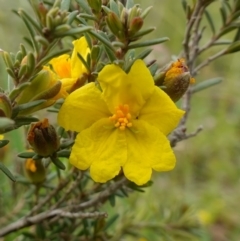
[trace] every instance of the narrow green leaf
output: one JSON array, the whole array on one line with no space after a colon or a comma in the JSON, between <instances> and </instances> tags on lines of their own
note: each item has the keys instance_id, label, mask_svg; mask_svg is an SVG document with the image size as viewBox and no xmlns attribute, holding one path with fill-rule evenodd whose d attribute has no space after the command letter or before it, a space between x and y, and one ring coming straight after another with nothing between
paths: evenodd
<instances>
[{"instance_id":1,"label":"narrow green leaf","mask_svg":"<svg viewBox=\"0 0 240 241\"><path fill-rule=\"evenodd\" d=\"M233 42L235 42L239 40L240 40L240 29L239 27L235 35Z\"/></svg>"},{"instance_id":2,"label":"narrow green leaf","mask_svg":"<svg viewBox=\"0 0 240 241\"><path fill-rule=\"evenodd\" d=\"M64 157L68 158L70 155L71 151L69 150L61 150L57 152L57 156L60 157ZM72 143L70 145L75 142L73 140Z\"/></svg>"},{"instance_id":3,"label":"narrow green leaf","mask_svg":"<svg viewBox=\"0 0 240 241\"><path fill-rule=\"evenodd\" d=\"M215 85L220 83L222 82L222 78L218 78L220 77L216 78L210 79L204 81L200 83L195 85L192 90L192 93L195 93L203 90Z\"/></svg>"},{"instance_id":4,"label":"narrow green leaf","mask_svg":"<svg viewBox=\"0 0 240 241\"><path fill-rule=\"evenodd\" d=\"M106 34L102 32L99 32L97 33L93 31L89 31L90 32L88 33L92 35L105 45L105 46L114 52L115 52L115 50L113 46L112 45L112 44L107 38Z\"/></svg>"},{"instance_id":5,"label":"narrow green leaf","mask_svg":"<svg viewBox=\"0 0 240 241\"><path fill-rule=\"evenodd\" d=\"M0 148L4 147L5 146L9 143L9 140L0 140Z\"/></svg>"},{"instance_id":6,"label":"narrow green leaf","mask_svg":"<svg viewBox=\"0 0 240 241\"><path fill-rule=\"evenodd\" d=\"M115 207L116 200L115 199L115 195L110 195L112 196L109 196L108 200L111 206L114 207Z\"/></svg>"},{"instance_id":7,"label":"narrow green leaf","mask_svg":"<svg viewBox=\"0 0 240 241\"><path fill-rule=\"evenodd\" d=\"M35 153L31 151L27 152L24 152L18 153L18 157L28 159L26 158L31 158L37 153Z\"/></svg>"},{"instance_id":8,"label":"narrow green leaf","mask_svg":"<svg viewBox=\"0 0 240 241\"><path fill-rule=\"evenodd\" d=\"M158 44L165 42L169 40L169 38L165 37L157 39L149 40L143 42L132 44L129 45L128 48L129 49L143 47L150 46Z\"/></svg>"},{"instance_id":9,"label":"narrow green leaf","mask_svg":"<svg viewBox=\"0 0 240 241\"><path fill-rule=\"evenodd\" d=\"M70 7L71 0L62 0L61 2L60 9L63 11L68 11Z\"/></svg>"},{"instance_id":10,"label":"narrow green leaf","mask_svg":"<svg viewBox=\"0 0 240 241\"><path fill-rule=\"evenodd\" d=\"M152 51L152 49L146 49L144 50L138 54L135 58L136 59L143 59L147 57Z\"/></svg>"},{"instance_id":11,"label":"narrow green leaf","mask_svg":"<svg viewBox=\"0 0 240 241\"><path fill-rule=\"evenodd\" d=\"M35 101L34 101L27 103L19 105L13 108L15 110L19 111L24 110L37 106L46 102L46 100L37 100Z\"/></svg>"},{"instance_id":12,"label":"narrow green leaf","mask_svg":"<svg viewBox=\"0 0 240 241\"><path fill-rule=\"evenodd\" d=\"M216 41L212 44L215 45L228 45L232 43L232 40L219 40L217 41Z\"/></svg>"},{"instance_id":13,"label":"narrow green leaf","mask_svg":"<svg viewBox=\"0 0 240 241\"><path fill-rule=\"evenodd\" d=\"M133 7L134 5L134 1L132 0L127 0L126 4L126 8L129 9Z\"/></svg>"},{"instance_id":14,"label":"narrow green leaf","mask_svg":"<svg viewBox=\"0 0 240 241\"><path fill-rule=\"evenodd\" d=\"M181 0L182 6L185 12L187 11L187 4L186 0Z\"/></svg>"},{"instance_id":15,"label":"narrow green leaf","mask_svg":"<svg viewBox=\"0 0 240 241\"><path fill-rule=\"evenodd\" d=\"M159 67L155 62L154 64L152 64L149 68L150 71L152 76L154 76L157 71Z\"/></svg>"},{"instance_id":16,"label":"narrow green leaf","mask_svg":"<svg viewBox=\"0 0 240 241\"><path fill-rule=\"evenodd\" d=\"M148 28L144 30L138 31L135 35L131 37L132 40L136 39L136 40L143 36L144 36L156 30L156 28L155 27L152 27Z\"/></svg>"},{"instance_id":17,"label":"narrow green leaf","mask_svg":"<svg viewBox=\"0 0 240 241\"><path fill-rule=\"evenodd\" d=\"M110 8L119 18L120 15L117 3L113 0L110 0Z\"/></svg>"},{"instance_id":18,"label":"narrow green leaf","mask_svg":"<svg viewBox=\"0 0 240 241\"><path fill-rule=\"evenodd\" d=\"M211 16L207 10L204 11L204 12L207 20L211 29L211 30L213 34L214 36L216 32L215 28L214 23Z\"/></svg>"},{"instance_id":19,"label":"narrow green leaf","mask_svg":"<svg viewBox=\"0 0 240 241\"><path fill-rule=\"evenodd\" d=\"M83 34L83 33L88 31L92 29L94 29L90 26L85 26L83 27L79 27L71 29L61 33L62 32L58 33L54 33L55 36L59 37L70 36L78 34Z\"/></svg>"},{"instance_id":20,"label":"narrow green leaf","mask_svg":"<svg viewBox=\"0 0 240 241\"><path fill-rule=\"evenodd\" d=\"M152 8L152 6L147 7L145 10L144 9L140 16L142 19L145 19L147 15L148 15Z\"/></svg>"},{"instance_id":21,"label":"narrow green leaf","mask_svg":"<svg viewBox=\"0 0 240 241\"><path fill-rule=\"evenodd\" d=\"M14 182L16 182L16 180L14 176L13 175L4 164L0 162L0 170Z\"/></svg>"},{"instance_id":22,"label":"narrow green leaf","mask_svg":"<svg viewBox=\"0 0 240 241\"><path fill-rule=\"evenodd\" d=\"M68 23L70 25L74 20L78 14L79 13L78 10L76 10L72 12L68 15L67 25Z\"/></svg>"},{"instance_id":23,"label":"narrow green leaf","mask_svg":"<svg viewBox=\"0 0 240 241\"><path fill-rule=\"evenodd\" d=\"M84 13L80 13L82 14L79 14L79 17L90 20L97 21L99 20L93 15L88 14Z\"/></svg>"},{"instance_id":24,"label":"narrow green leaf","mask_svg":"<svg viewBox=\"0 0 240 241\"><path fill-rule=\"evenodd\" d=\"M52 161L59 169L64 170L66 169L65 165L57 158L51 158Z\"/></svg>"},{"instance_id":25,"label":"narrow green leaf","mask_svg":"<svg viewBox=\"0 0 240 241\"><path fill-rule=\"evenodd\" d=\"M110 218L109 219L106 223L105 228L104 226L104 231L105 231L118 219L120 215L118 214L116 214Z\"/></svg>"},{"instance_id":26,"label":"narrow green leaf","mask_svg":"<svg viewBox=\"0 0 240 241\"><path fill-rule=\"evenodd\" d=\"M226 23L227 17L227 13L225 8L222 4L222 7L220 7L220 11L222 19L223 25L227 24Z\"/></svg>"},{"instance_id":27,"label":"narrow green leaf","mask_svg":"<svg viewBox=\"0 0 240 241\"><path fill-rule=\"evenodd\" d=\"M9 128L9 127L14 125L14 121L10 119L5 117L1 117L0 120L0 133L2 133L1 130L3 130L7 128Z\"/></svg>"},{"instance_id":28,"label":"narrow green leaf","mask_svg":"<svg viewBox=\"0 0 240 241\"><path fill-rule=\"evenodd\" d=\"M15 123L17 126L28 125L32 123L32 122L36 122L40 120L39 119L35 117L24 116L20 116L15 118Z\"/></svg>"},{"instance_id":29,"label":"narrow green leaf","mask_svg":"<svg viewBox=\"0 0 240 241\"><path fill-rule=\"evenodd\" d=\"M234 30L235 30L235 29L240 27L240 23L236 23L229 25L229 26L222 29L218 35L218 37L220 37Z\"/></svg>"},{"instance_id":30,"label":"narrow green leaf","mask_svg":"<svg viewBox=\"0 0 240 241\"><path fill-rule=\"evenodd\" d=\"M89 14L90 16L92 13L91 9L87 3L87 1L85 0L76 0L76 1L79 5L79 6L85 10L85 12Z\"/></svg>"},{"instance_id":31,"label":"narrow green leaf","mask_svg":"<svg viewBox=\"0 0 240 241\"><path fill-rule=\"evenodd\" d=\"M39 49L39 47L37 41L35 40L35 36L36 34L33 29L32 27L23 15L21 15L22 13L20 9L19 12L18 12L26 26L30 34L31 38L31 43L33 47L35 52L38 53Z\"/></svg>"},{"instance_id":32,"label":"narrow green leaf","mask_svg":"<svg viewBox=\"0 0 240 241\"><path fill-rule=\"evenodd\" d=\"M21 17L26 19L26 21L29 21L32 25L37 30L39 34L42 34L42 29L40 25L27 13L26 13L24 9L20 9L19 12L19 13Z\"/></svg>"},{"instance_id":33,"label":"narrow green leaf","mask_svg":"<svg viewBox=\"0 0 240 241\"><path fill-rule=\"evenodd\" d=\"M230 45L226 51L226 55L227 54L238 52L240 51L240 40L239 40L235 42Z\"/></svg>"},{"instance_id":34,"label":"narrow green leaf","mask_svg":"<svg viewBox=\"0 0 240 241\"><path fill-rule=\"evenodd\" d=\"M87 70L90 72L90 67L89 62L88 64L80 53L77 53L77 55L80 60Z\"/></svg>"}]
</instances>

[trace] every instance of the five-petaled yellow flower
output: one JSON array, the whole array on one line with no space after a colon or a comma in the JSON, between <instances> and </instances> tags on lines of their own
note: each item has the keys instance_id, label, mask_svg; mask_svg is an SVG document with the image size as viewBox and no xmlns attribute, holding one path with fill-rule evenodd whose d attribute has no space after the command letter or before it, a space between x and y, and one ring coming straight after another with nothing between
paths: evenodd
<instances>
[{"instance_id":1,"label":"five-petaled yellow flower","mask_svg":"<svg viewBox=\"0 0 240 241\"><path fill-rule=\"evenodd\" d=\"M94 83L90 83L75 91L68 96L59 112L58 119L59 124L67 130L71 130L79 132L72 150L69 163L82 170L90 169L91 177L97 182L103 183L115 177L122 169L126 177L138 185L142 185L149 181L152 173L152 169L158 171L168 171L174 168L175 164L175 156L166 137L177 125L184 112L176 107L167 94L154 85L154 81L148 69L142 60L136 60L129 73L125 73L119 66L112 64L105 66L100 72L98 76L98 81L101 87L102 91L97 88Z\"/></svg>"},{"instance_id":2,"label":"five-petaled yellow flower","mask_svg":"<svg viewBox=\"0 0 240 241\"><path fill-rule=\"evenodd\" d=\"M81 38L72 42L74 46L74 48L71 57L67 54L62 55L56 58L53 58L49 63L54 71L58 76L64 87L69 93L78 88L84 84L86 79L84 75L87 75L89 71L88 71L79 58L77 54L79 53L86 61L87 57L87 56L90 52L87 41L86 41L85 37L81 37Z\"/></svg>"}]
</instances>

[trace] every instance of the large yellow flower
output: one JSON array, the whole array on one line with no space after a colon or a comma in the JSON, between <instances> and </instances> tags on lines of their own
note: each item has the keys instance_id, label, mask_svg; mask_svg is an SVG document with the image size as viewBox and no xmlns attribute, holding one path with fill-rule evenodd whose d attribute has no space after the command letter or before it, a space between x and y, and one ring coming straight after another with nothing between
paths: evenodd
<instances>
[{"instance_id":1,"label":"large yellow flower","mask_svg":"<svg viewBox=\"0 0 240 241\"><path fill-rule=\"evenodd\" d=\"M152 76L142 60L136 60L128 74L126 74L119 66L112 64L105 66L99 74L98 79L102 92L96 87L94 83L90 83L75 91L67 97L58 115L58 123L67 130L71 130L79 132L72 150L69 163L82 170L90 169L90 174L95 181L103 183L115 177L119 173L122 167L125 177L139 185L144 184L151 179L152 170L161 171L168 171L174 168L175 164L175 156L166 137L177 125L184 112L176 108L175 104L171 100L161 89L155 86Z\"/></svg>"},{"instance_id":2,"label":"large yellow flower","mask_svg":"<svg viewBox=\"0 0 240 241\"><path fill-rule=\"evenodd\" d=\"M86 61L87 57L87 56L90 52L87 41L86 41L85 37L81 37L81 38L72 42L74 46L74 48L71 57L67 54L62 55L56 58L53 58L49 63L52 67L54 71L58 76L63 85L64 88L69 92L71 92L77 88L83 85L85 81L84 74L88 74L88 70L86 68L82 63L77 54L78 52Z\"/></svg>"}]
</instances>

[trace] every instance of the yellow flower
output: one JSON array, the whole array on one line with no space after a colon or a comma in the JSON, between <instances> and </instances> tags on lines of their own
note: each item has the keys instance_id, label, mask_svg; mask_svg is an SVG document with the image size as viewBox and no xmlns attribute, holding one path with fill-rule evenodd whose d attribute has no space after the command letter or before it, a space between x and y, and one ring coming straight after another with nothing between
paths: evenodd
<instances>
[{"instance_id":1,"label":"yellow flower","mask_svg":"<svg viewBox=\"0 0 240 241\"><path fill-rule=\"evenodd\" d=\"M86 75L88 74L88 70L86 68L82 63L77 54L78 52L86 61L87 57L87 56L90 52L87 42L85 38L86 37L81 37L80 39L73 41L74 48L71 57L67 54L62 55L56 58L53 58L49 63L54 71L58 76L64 87L67 91L67 92L71 92L84 84L86 79Z\"/></svg>"},{"instance_id":2,"label":"yellow flower","mask_svg":"<svg viewBox=\"0 0 240 241\"><path fill-rule=\"evenodd\" d=\"M94 83L90 83L70 94L66 99L58 115L58 123L67 130L73 130L79 132L72 150L69 163L82 170L90 169L90 173L94 181L104 183L119 174L121 167L126 177L138 185L142 185L151 179L152 169L159 171L168 171L174 168L175 164L175 156L166 137L177 125L184 112L176 108L175 104L171 100L162 90L154 85L154 81L148 69L142 60L136 60L128 74L126 74L119 66L112 64L105 66L99 74L98 79L101 86L102 92L96 87Z\"/></svg>"}]
</instances>

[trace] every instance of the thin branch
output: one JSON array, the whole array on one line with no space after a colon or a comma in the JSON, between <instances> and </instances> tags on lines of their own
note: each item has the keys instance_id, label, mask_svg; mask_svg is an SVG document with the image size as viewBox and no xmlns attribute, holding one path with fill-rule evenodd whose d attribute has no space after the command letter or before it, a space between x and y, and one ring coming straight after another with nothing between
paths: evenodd
<instances>
[{"instance_id":1,"label":"thin branch","mask_svg":"<svg viewBox=\"0 0 240 241\"><path fill-rule=\"evenodd\" d=\"M42 222L47 219L52 218L56 216L72 218L92 218L107 217L107 214L104 212L86 212L88 213L82 212L77 213L65 212L64 210L60 209L54 209L56 210L48 211L44 212L31 217L26 217L19 220L5 227L0 230L0 237L4 237L6 235L10 233L29 226Z\"/></svg>"},{"instance_id":2,"label":"thin branch","mask_svg":"<svg viewBox=\"0 0 240 241\"><path fill-rule=\"evenodd\" d=\"M110 196L118 189L126 183L129 181L124 177L122 179L109 186L106 190L103 191L98 195L90 200L83 203L78 204L80 205L71 206L75 209L80 210L85 209L91 207L93 207L99 204L100 203L104 203L108 198Z\"/></svg>"},{"instance_id":3,"label":"thin branch","mask_svg":"<svg viewBox=\"0 0 240 241\"><path fill-rule=\"evenodd\" d=\"M196 75L199 70L206 66L213 61L222 56L225 54L226 54L227 49L222 49L224 50L220 51L214 55L209 57L210 58L208 58L203 62L196 67L193 71L193 75Z\"/></svg>"},{"instance_id":4,"label":"thin branch","mask_svg":"<svg viewBox=\"0 0 240 241\"><path fill-rule=\"evenodd\" d=\"M30 216L32 215L38 211L50 200L61 190L66 186L67 186L70 181L69 177L67 180L61 183L59 183L59 185L47 196L40 202L35 206L33 208L29 214L26 216Z\"/></svg>"},{"instance_id":5,"label":"thin branch","mask_svg":"<svg viewBox=\"0 0 240 241\"><path fill-rule=\"evenodd\" d=\"M186 134L186 130L185 125L183 125L179 126L177 129L176 128L173 132L169 137L170 144L172 147L176 146L177 143L183 140L185 140L195 136L199 134L198 133L202 131L203 129L203 127L201 126L198 127L197 130L192 133L188 134Z\"/></svg>"},{"instance_id":6,"label":"thin branch","mask_svg":"<svg viewBox=\"0 0 240 241\"><path fill-rule=\"evenodd\" d=\"M58 201L51 209L55 209L63 202L76 187L80 182L82 180L83 174L80 170L76 179L69 188L64 194Z\"/></svg>"},{"instance_id":7,"label":"thin branch","mask_svg":"<svg viewBox=\"0 0 240 241\"><path fill-rule=\"evenodd\" d=\"M4 228L0 229L0 237L2 237L10 233L29 226L42 222L47 219L56 217L57 216L63 217L80 218L94 217L95 218L102 216L100 217L105 217L108 215L105 213L101 213L95 212L91 213L85 213L81 212L77 213L66 212L65 208L66 209L70 209L70 208L79 210L84 209L91 207L93 207L100 203L104 203L108 198L110 196L119 188L127 182L127 180L124 176L122 179L109 186L107 189L102 192L97 196L86 202L74 206L70 206L60 209L55 209L50 211L46 211L31 217L27 216L24 217L17 221L13 223L12 223Z\"/></svg>"},{"instance_id":8,"label":"thin branch","mask_svg":"<svg viewBox=\"0 0 240 241\"><path fill-rule=\"evenodd\" d=\"M186 28L185 35L183 43L184 50L185 54L185 57L188 61L189 59L189 52L190 54L189 48L189 44L191 37L191 32L196 20L197 20L200 9L201 11L202 5L199 0L198 2L197 0L197 4L195 8L194 7L194 11L188 23Z\"/></svg>"}]
</instances>

